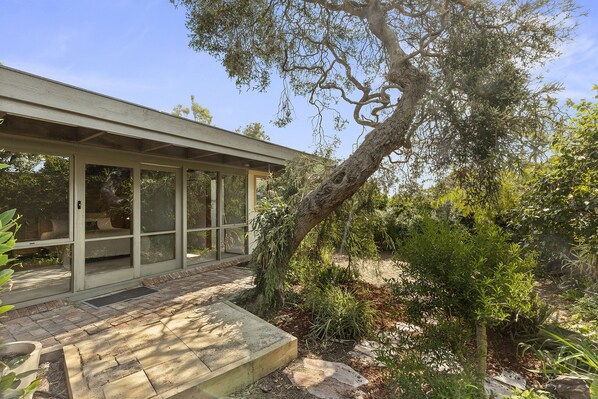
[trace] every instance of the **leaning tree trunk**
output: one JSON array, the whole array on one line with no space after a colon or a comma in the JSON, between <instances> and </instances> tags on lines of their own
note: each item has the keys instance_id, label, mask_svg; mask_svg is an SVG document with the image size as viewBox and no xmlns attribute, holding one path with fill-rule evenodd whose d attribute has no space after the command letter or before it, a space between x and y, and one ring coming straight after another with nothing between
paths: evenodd
<instances>
[{"instance_id":1,"label":"leaning tree trunk","mask_svg":"<svg viewBox=\"0 0 598 399\"><path fill-rule=\"evenodd\" d=\"M412 86L404 92L397 108L391 116L368 134L356 151L332 172L330 176L300 202L297 212L294 239L292 243L290 254L294 253L309 231L333 212L345 200L355 194L358 190L379 167L383 159L399 148L408 145L407 135L412 125L419 102L423 96L427 87L426 79L421 78L412 80Z\"/></svg>"},{"instance_id":2,"label":"leaning tree trunk","mask_svg":"<svg viewBox=\"0 0 598 399\"><path fill-rule=\"evenodd\" d=\"M408 136L412 128L419 105L428 88L428 76L413 65L409 57L401 47L397 34L387 23L386 14L380 1L368 1L366 8L354 12L367 23L372 34L378 38L388 57L388 67L387 78L390 83L403 92L392 114L367 134L358 149L332 172L321 184L302 199L297 208L294 231L287 239L287 249L282 257L277 260L284 276L291 257L310 230L327 217L345 200L353 195L379 167L383 159L396 150L410 145ZM256 274L255 282L258 289L257 306L262 309L263 296L259 289L268 285L265 275ZM270 296L282 299L284 294L280 291ZM277 289L282 290L283 282L279 280Z\"/></svg>"},{"instance_id":3,"label":"leaning tree trunk","mask_svg":"<svg viewBox=\"0 0 598 399\"><path fill-rule=\"evenodd\" d=\"M420 102L427 89L427 79L414 68L409 68L408 72L412 72L412 77L399 102L393 114L386 120L366 135L365 139L355 152L340 165L315 189L303 198L299 205L296 213L293 234L279 239L287 241L286 250L282 256L277 259L277 271L280 275L275 286L273 295L268 300L264 294L266 288L270 283L264 269L256 273L254 281L257 289L253 304L255 311L261 314L283 303L284 278L291 258L309 231L333 212L345 200L355 194L358 190L377 169L384 158L399 148L409 145L408 134L411 128Z\"/></svg>"}]
</instances>

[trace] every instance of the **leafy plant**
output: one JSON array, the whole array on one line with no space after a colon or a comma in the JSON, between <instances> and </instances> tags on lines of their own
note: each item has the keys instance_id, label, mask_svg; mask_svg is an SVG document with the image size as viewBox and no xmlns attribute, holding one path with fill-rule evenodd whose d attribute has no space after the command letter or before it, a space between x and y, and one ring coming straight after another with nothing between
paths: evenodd
<instances>
[{"instance_id":1,"label":"leafy plant","mask_svg":"<svg viewBox=\"0 0 598 399\"><path fill-rule=\"evenodd\" d=\"M480 383L485 378L487 349L486 326L511 326L523 317L534 321L539 308L534 289L532 269L537 265L533 256L523 256L520 246L509 242L508 237L499 227L487 221L477 221L472 233L459 224L452 224L448 221L428 218L422 224L421 230L413 234L401 247L400 258L405 261L403 278L394 287L395 295L405 303L409 321L421 325L423 320L440 320L447 317L462 321L464 325L476 330L478 374Z\"/></svg>"},{"instance_id":2,"label":"leafy plant","mask_svg":"<svg viewBox=\"0 0 598 399\"><path fill-rule=\"evenodd\" d=\"M538 391L534 389L528 389L530 390L525 390L517 393L513 395L507 397L507 399L551 399L552 397L548 392L542 391Z\"/></svg>"},{"instance_id":3,"label":"leafy plant","mask_svg":"<svg viewBox=\"0 0 598 399\"><path fill-rule=\"evenodd\" d=\"M251 266L255 275L255 282L258 295L262 295L263 300L258 299L258 312L262 313L267 309L282 305L285 280L291 254L287 238L293 234L295 219L287 204L279 196L272 199L263 199L260 203L260 209L258 214L252 221L252 229L259 238L253 252Z\"/></svg>"},{"instance_id":4,"label":"leafy plant","mask_svg":"<svg viewBox=\"0 0 598 399\"><path fill-rule=\"evenodd\" d=\"M584 288L593 288L598 289L598 247L584 243L580 243L572 247L570 255L565 259L563 267L576 282L586 286Z\"/></svg>"},{"instance_id":5,"label":"leafy plant","mask_svg":"<svg viewBox=\"0 0 598 399\"><path fill-rule=\"evenodd\" d=\"M402 399L449 398L457 398L470 399L483 397L483 390L477 387L475 374L468 357L465 344L470 336L470 331L461 324L458 319L451 320L441 320L437 323L429 323L418 326L418 331L405 332L401 331L393 334L388 334L381 337L381 346L376 352L378 361L385 365L385 379L395 396Z\"/></svg>"},{"instance_id":6,"label":"leafy plant","mask_svg":"<svg viewBox=\"0 0 598 399\"><path fill-rule=\"evenodd\" d=\"M572 309L581 316L582 320L587 321L591 321L598 322L598 299L597 294L587 293L576 301Z\"/></svg>"},{"instance_id":7,"label":"leafy plant","mask_svg":"<svg viewBox=\"0 0 598 399\"><path fill-rule=\"evenodd\" d=\"M579 104L575 105L576 115L565 130L556 135L552 147L553 155L545 165L536 169L525 193L522 197L520 207L513 212L512 226L523 235L525 242L539 250L546 261L552 260L558 262L567 257L572 246L583 242L593 248L598 247L598 102L582 100Z\"/></svg>"},{"instance_id":8,"label":"leafy plant","mask_svg":"<svg viewBox=\"0 0 598 399\"><path fill-rule=\"evenodd\" d=\"M39 384L40 380L34 380L30 385L23 389L17 390L16 388L21 384L21 379L33 373L37 373L37 370L17 374L13 371L25 361L28 359L29 355L24 356L18 356L7 361L0 360L0 397L8 399L13 399L24 398L34 392ZM4 287L10 280L14 272L11 266L12 259L8 257L16 242L15 237L15 231L19 228L15 219L16 210L13 209L0 213L0 295L4 291ZM9 305L3 305L0 299L0 315L6 313L15 306ZM0 164L0 169L6 168L6 165Z\"/></svg>"},{"instance_id":9,"label":"leafy plant","mask_svg":"<svg viewBox=\"0 0 598 399\"><path fill-rule=\"evenodd\" d=\"M374 319L374 312L367 301L359 300L343 288L334 286L323 287L325 288L315 287L310 288L306 297L305 306L313 315L314 320L311 329L311 333L312 337L327 340L332 338L357 340L366 336L370 333L373 327Z\"/></svg>"},{"instance_id":10,"label":"leafy plant","mask_svg":"<svg viewBox=\"0 0 598 399\"><path fill-rule=\"evenodd\" d=\"M593 399L598 398L598 345L594 343L582 336L571 334L566 334L561 330L557 329L543 328L540 336L546 338L542 341L537 340L531 344L525 345L525 350L533 350L538 357L544 361L544 368L543 372L550 375L573 374L587 380L590 385L590 391Z\"/></svg>"},{"instance_id":11,"label":"leafy plant","mask_svg":"<svg viewBox=\"0 0 598 399\"><path fill-rule=\"evenodd\" d=\"M7 266L11 260L9 257L9 253L15 245L14 231L17 226L14 216L16 211L12 210L6 211L0 214L0 294L4 290L3 286L9 282L14 272L12 268ZM15 307L11 305L4 305L0 307L0 314L3 314ZM2 305L1 298L0 300L0 305Z\"/></svg>"}]
</instances>

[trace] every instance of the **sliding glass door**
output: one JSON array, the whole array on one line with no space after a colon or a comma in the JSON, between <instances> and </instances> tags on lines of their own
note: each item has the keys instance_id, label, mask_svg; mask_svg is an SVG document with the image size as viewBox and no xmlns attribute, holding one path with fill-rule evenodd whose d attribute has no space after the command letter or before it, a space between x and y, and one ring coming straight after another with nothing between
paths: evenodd
<instances>
[{"instance_id":1,"label":"sliding glass door","mask_svg":"<svg viewBox=\"0 0 598 399\"><path fill-rule=\"evenodd\" d=\"M177 261L180 246L177 229L179 213L177 189L179 185L178 170L158 169L142 169L140 173L140 203L141 222L140 231L141 239L140 252L141 274L148 275L175 269L180 267Z\"/></svg>"},{"instance_id":2,"label":"sliding glass door","mask_svg":"<svg viewBox=\"0 0 598 399\"><path fill-rule=\"evenodd\" d=\"M85 216L84 227L85 242L84 249L86 288L134 278L133 239L133 232L134 214L133 210L134 194L133 168L98 164L85 164Z\"/></svg>"}]
</instances>

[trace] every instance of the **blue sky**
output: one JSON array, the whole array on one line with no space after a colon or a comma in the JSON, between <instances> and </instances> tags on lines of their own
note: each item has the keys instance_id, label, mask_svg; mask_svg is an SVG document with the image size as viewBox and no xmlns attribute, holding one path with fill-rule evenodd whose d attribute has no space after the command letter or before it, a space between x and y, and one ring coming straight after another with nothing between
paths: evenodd
<instances>
[{"instance_id":1,"label":"blue sky","mask_svg":"<svg viewBox=\"0 0 598 399\"><path fill-rule=\"evenodd\" d=\"M270 122L275 117L281 86L280 82L275 82L266 93L239 91L218 63L207 54L196 53L188 47L188 33L185 26L184 9L175 9L168 0L0 0L2 14L0 32L3 42L0 52L0 62L11 67L159 110L169 112L178 102L188 106L190 94L194 94L201 105L210 109L216 126L232 130L252 122L262 122L273 142L306 151L313 150L312 124L311 117L315 111L301 98L294 100L296 120L284 129L275 128ZM593 97L591 86L598 83L598 0L581 0L577 2L590 14L581 20L575 40L562 49L563 56L542 72L546 78L563 82L565 89L560 95L562 99L571 98L575 100ZM362 130L354 125L339 134L342 142L338 154L346 157Z\"/></svg>"}]
</instances>

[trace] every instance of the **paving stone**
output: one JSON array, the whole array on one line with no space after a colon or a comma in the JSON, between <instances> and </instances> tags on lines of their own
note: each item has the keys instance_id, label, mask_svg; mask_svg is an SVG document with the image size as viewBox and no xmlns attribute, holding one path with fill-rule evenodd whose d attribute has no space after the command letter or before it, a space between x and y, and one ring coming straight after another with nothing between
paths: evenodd
<instances>
[{"instance_id":1,"label":"paving stone","mask_svg":"<svg viewBox=\"0 0 598 399\"><path fill-rule=\"evenodd\" d=\"M356 388L368 383L366 379L350 367L345 364L336 362L329 362L317 359L311 359L305 358L301 361L297 362L288 368L287 372L292 383L297 386L305 389L310 393L315 396L322 399L338 399L351 397Z\"/></svg>"},{"instance_id":2,"label":"paving stone","mask_svg":"<svg viewBox=\"0 0 598 399\"><path fill-rule=\"evenodd\" d=\"M170 361L189 352L190 350L187 345L162 325L153 325L146 328L136 329L131 337L129 344L130 348L144 368L148 368L152 366Z\"/></svg>"},{"instance_id":3,"label":"paving stone","mask_svg":"<svg viewBox=\"0 0 598 399\"><path fill-rule=\"evenodd\" d=\"M95 376L100 373L102 373L107 369L119 366L119 363L113 358L108 358L104 359L96 359L95 361L90 359L87 361L83 361L83 368L82 366L83 375L87 378L91 378Z\"/></svg>"},{"instance_id":4,"label":"paving stone","mask_svg":"<svg viewBox=\"0 0 598 399\"><path fill-rule=\"evenodd\" d=\"M125 377L109 383L103 387L104 397L112 399L131 399L129 398L143 399L150 398L156 395L155 391L148 379L146 375L142 370Z\"/></svg>"},{"instance_id":5,"label":"paving stone","mask_svg":"<svg viewBox=\"0 0 598 399\"><path fill-rule=\"evenodd\" d=\"M320 371L328 378L330 377L335 379L344 384L350 385L351 387L356 388L368 383L368 380L366 379L346 364L335 362L330 362L322 360L305 358L303 362L305 368Z\"/></svg>"},{"instance_id":6,"label":"paving stone","mask_svg":"<svg viewBox=\"0 0 598 399\"><path fill-rule=\"evenodd\" d=\"M102 371L86 378L88 385L91 390L100 389L109 382L113 382L123 378L140 371L143 372L143 367L136 361L107 368ZM134 395L129 397L135 397Z\"/></svg>"},{"instance_id":7,"label":"paving stone","mask_svg":"<svg viewBox=\"0 0 598 399\"><path fill-rule=\"evenodd\" d=\"M211 371L193 352L190 351L170 361L145 369L146 373L157 392L161 393L175 386L181 385L194 379L207 374Z\"/></svg>"}]
</instances>

